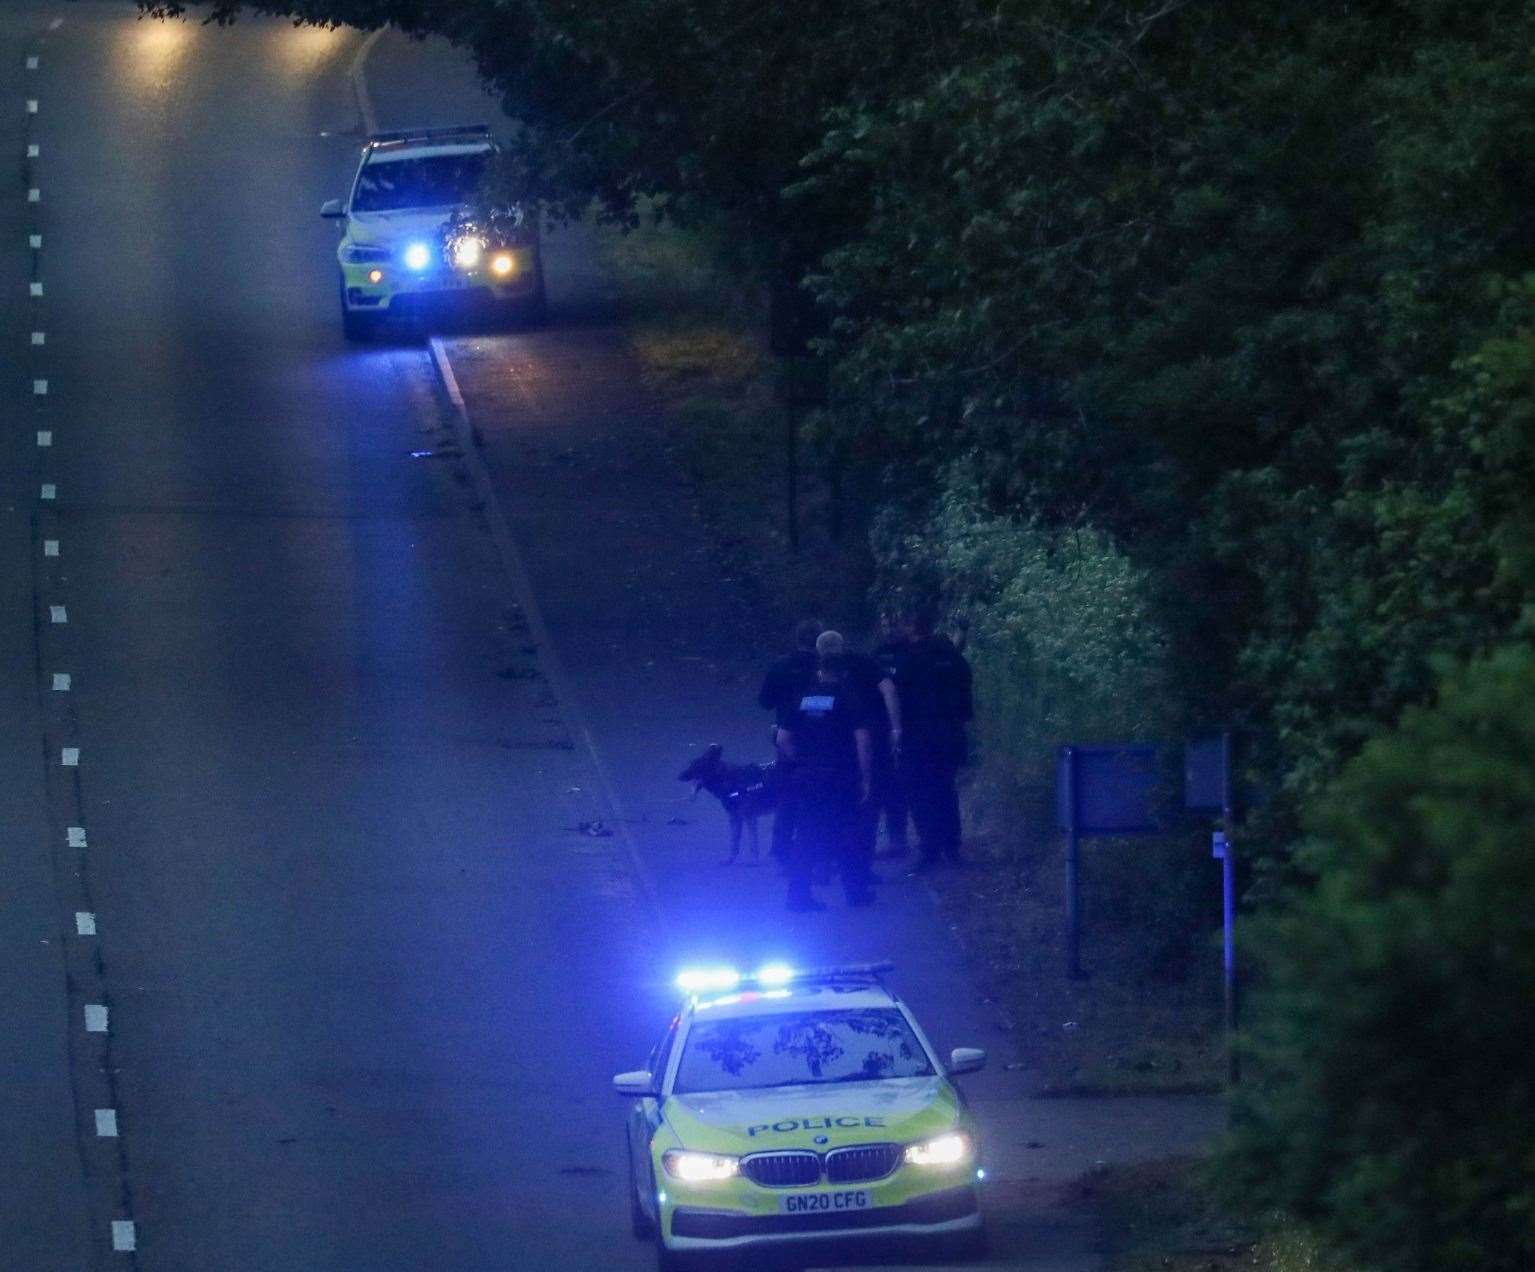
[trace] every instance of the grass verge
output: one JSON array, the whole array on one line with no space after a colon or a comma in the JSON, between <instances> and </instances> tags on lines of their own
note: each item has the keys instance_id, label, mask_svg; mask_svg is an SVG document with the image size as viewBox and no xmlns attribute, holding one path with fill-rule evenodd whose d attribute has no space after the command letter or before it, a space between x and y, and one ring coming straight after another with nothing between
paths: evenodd
<instances>
[{"instance_id":1,"label":"grass verge","mask_svg":"<svg viewBox=\"0 0 1535 1272\"><path fill-rule=\"evenodd\" d=\"M665 406L669 441L693 487L724 576L745 587L761 620L756 634L762 649L778 650L795 618L811 614L854 634L868 625L867 599L874 570L867 540L855 515L838 538L831 535L830 491L817 455L801 443L798 552L791 545L787 500L789 420L772 389L772 359L766 348L764 295L744 269L731 268L724 238L708 227L687 230L647 223L627 233L599 225L595 231L599 250L618 287L630 341L650 388Z\"/></svg>"},{"instance_id":2,"label":"grass verge","mask_svg":"<svg viewBox=\"0 0 1535 1272\"><path fill-rule=\"evenodd\" d=\"M1201 1176L1202 1163L1196 1159L1180 1158L1091 1172L1072 1187L1072 1201L1093 1209L1108 1252L1107 1272L1275 1272L1360 1272L1326 1252L1314 1238L1294 1224L1277 1221L1262 1232L1254 1223L1227 1215Z\"/></svg>"}]
</instances>

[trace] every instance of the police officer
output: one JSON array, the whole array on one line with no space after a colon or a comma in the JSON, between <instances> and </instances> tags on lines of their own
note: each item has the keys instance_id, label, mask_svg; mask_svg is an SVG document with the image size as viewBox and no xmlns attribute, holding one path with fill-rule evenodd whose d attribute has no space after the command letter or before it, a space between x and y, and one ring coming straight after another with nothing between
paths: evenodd
<instances>
[{"instance_id":1,"label":"police officer","mask_svg":"<svg viewBox=\"0 0 1535 1272\"><path fill-rule=\"evenodd\" d=\"M767 669L758 696L759 705L774 715L773 734L776 747L780 730L797 704L802 688L815 678L817 665L816 642L823 629L818 619L801 619L795 626L793 633L794 648L787 654L774 661ZM781 862L786 861L793 830L793 812L791 802L781 797L774 816L771 846L771 854ZM780 749L779 760L784 758Z\"/></svg>"},{"instance_id":2,"label":"police officer","mask_svg":"<svg viewBox=\"0 0 1535 1272\"><path fill-rule=\"evenodd\" d=\"M816 641L819 656L842 657L845 678L859 693L868 709L872 759L872 797L859 808L857 820L857 842L860 850L869 861L874 858L881 809L893 791L899 788L894 759L901 735L901 716L899 699L892 674L879 658L846 648L844 638L836 631L826 631Z\"/></svg>"},{"instance_id":3,"label":"police officer","mask_svg":"<svg viewBox=\"0 0 1535 1272\"><path fill-rule=\"evenodd\" d=\"M804 685L798 700L778 734L778 743L789 770L784 795L794 829L786 860L789 879L788 908L804 911L825 909L810 889L817 861L827 861L839 869L848 905L867 905L873 900L867 853L863 852L858 831L859 810L869 803L872 779L871 709L866 699L848 679L841 639L825 641L826 632L818 643L826 651L818 655L816 678Z\"/></svg>"},{"instance_id":4,"label":"police officer","mask_svg":"<svg viewBox=\"0 0 1535 1272\"><path fill-rule=\"evenodd\" d=\"M899 614L887 611L881 617L881 639L871 655L883 680L889 683L895 704L889 715L890 725L888 744L883 756L877 738L875 747L874 832L876 838L880 819L884 821L887 844L884 850L874 855L882 857L904 857L908 850L908 806L898 760L903 729L899 709L899 694L895 684L899 667L910 649Z\"/></svg>"},{"instance_id":5,"label":"police officer","mask_svg":"<svg viewBox=\"0 0 1535 1272\"><path fill-rule=\"evenodd\" d=\"M908 648L896 671L895 682L902 706L901 773L912 821L917 831L921 856L913 873L928 872L945 862L960 863L961 826L956 785L957 772L966 755L965 727L973 715L972 671L967 661L948 638L934 633L932 610L915 606L902 616Z\"/></svg>"}]
</instances>

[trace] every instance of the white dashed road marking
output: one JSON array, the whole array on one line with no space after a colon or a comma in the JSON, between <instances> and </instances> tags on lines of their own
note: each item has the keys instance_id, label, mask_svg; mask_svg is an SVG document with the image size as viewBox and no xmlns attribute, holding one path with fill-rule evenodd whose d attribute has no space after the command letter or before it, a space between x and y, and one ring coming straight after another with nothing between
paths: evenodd
<instances>
[{"instance_id":1,"label":"white dashed road marking","mask_svg":"<svg viewBox=\"0 0 1535 1272\"><path fill-rule=\"evenodd\" d=\"M86 831L83 827L72 826L67 828L67 844L71 847L87 847Z\"/></svg>"},{"instance_id":2,"label":"white dashed road marking","mask_svg":"<svg viewBox=\"0 0 1535 1272\"><path fill-rule=\"evenodd\" d=\"M50 613L50 620L52 623L61 624L67 623L67 609L64 605L51 606L49 607Z\"/></svg>"},{"instance_id":3,"label":"white dashed road marking","mask_svg":"<svg viewBox=\"0 0 1535 1272\"><path fill-rule=\"evenodd\" d=\"M42 282L33 282L29 284L29 295L35 298L44 296L44 290Z\"/></svg>"},{"instance_id":4,"label":"white dashed road marking","mask_svg":"<svg viewBox=\"0 0 1535 1272\"><path fill-rule=\"evenodd\" d=\"M40 250L42 247L42 234L31 234L29 237L29 246L34 250ZM39 289L32 294L36 295L41 295L41 284L34 284Z\"/></svg>"},{"instance_id":5,"label":"white dashed road marking","mask_svg":"<svg viewBox=\"0 0 1535 1272\"><path fill-rule=\"evenodd\" d=\"M84 1009L85 1027L88 1032L104 1033L108 1031L108 1008L101 1004L85 1004Z\"/></svg>"},{"instance_id":6,"label":"white dashed road marking","mask_svg":"<svg viewBox=\"0 0 1535 1272\"><path fill-rule=\"evenodd\" d=\"M42 483L40 489L40 499L45 500L55 500L57 496L57 486L53 483Z\"/></svg>"},{"instance_id":7,"label":"white dashed road marking","mask_svg":"<svg viewBox=\"0 0 1535 1272\"><path fill-rule=\"evenodd\" d=\"M57 17L50 21L48 28L51 31L59 29L63 25L64 19L60 17Z\"/></svg>"},{"instance_id":8,"label":"white dashed road marking","mask_svg":"<svg viewBox=\"0 0 1535 1272\"><path fill-rule=\"evenodd\" d=\"M71 675L68 673L53 673L52 678L52 688L54 691L65 692L71 690Z\"/></svg>"},{"instance_id":9,"label":"white dashed road marking","mask_svg":"<svg viewBox=\"0 0 1535 1272\"><path fill-rule=\"evenodd\" d=\"M135 1225L133 1221L113 1220L112 1226L113 1250L121 1252L131 1252L136 1250L136 1240Z\"/></svg>"},{"instance_id":10,"label":"white dashed road marking","mask_svg":"<svg viewBox=\"0 0 1535 1272\"><path fill-rule=\"evenodd\" d=\"M41 193L40 188L32 187L28 189L27 201L30 203L39 203L41 200Z\"/></svg>"},{"instance_id":11,"label":"white dashed road marking","mask_svg":"<svg viewBox=\"0 0 1535 1272\"><path fill-rule=\"evenodd\" d=\"M61 765L68 767L79 767L80 748L76 747L65 747L61 749Z\"/></svg>"},{"instance_id":12,"label":"white dashed road marking","mask_svg":"<svg viewBox=\"0 0 1535 1272\"><path fill-rule=\"evenodd\" d=\"M34 346L40 346L45 344L45 333L41 331L33 331L31 334L31 344Z\"/></svg>"},{"instance_id":13,"label":"white dashed road marking","mask_svg":"<svg viewBox=\"0 0 1535 1272\"><path fill-rule=\"evenodd\" d=\"M48 381L45 379L33 379L33 394L36 396L43 396L48 394Z\"/></svg>"},{"instance_id":14,"label":"white dashed road marking","mask_svg":"<svg viewBox=\"0 0 1535 1272\"><path fill-rule=\"evenodd\" d=\"M52 439L53 435L51 430L39 430L36 435L37 439L37 445L40 447L50 447L52 444Z\"/></svg>"},{"instance_id":15,"label":"white dashed road marking","mask_svg":"<svg viewBox=\"0 0 1535 1272\"><path fill-rule=\"evenodd\" d=\"M27 146L27 158L40 158L40 144L36 143L32 143Z\"/></svg>"},{"instance_id":16,"label":"white dashed road marking","mask_svg":"<svg viewBox=\"0 0 1535 1272\"><path fill-rule=\"evenodd\" d=\"M76 912L75 916L78 936L92 936L97 934L95 914L89 912Z\"/></svg>"},{"instance_id":17,"label":"white dashed road marking","mask_svg":"<svg viewBox=\"0 0 1535 1272\"><path fill-rule=\"evenodd\" d=\"M30 114L34 114L38 113L39 103L37 99L27 99L26 104L26 113Z\"/></svg>"},{"instance_id":18,"label":"white dashed road marking","mask_svg":"<svg viewBox=\"0 0 1535 1272\"><path fill-rule=\"evenodd\" d=\"M98 1137L118 1137L117 1116L115 1109L95 1109L95 1116L96 1129Z\"/></svg>"},{"instance_id":19,"label":"white dashed road marking","mask_svg":"<svg viewBox=\"0 0 1535 1272\"><path fill-rule=\"evenodd\" d=\"M60 544L58 540L49 539L44 541L44 555L47 557L58 557L60 554Z\"/></svg>"}]
</instances>

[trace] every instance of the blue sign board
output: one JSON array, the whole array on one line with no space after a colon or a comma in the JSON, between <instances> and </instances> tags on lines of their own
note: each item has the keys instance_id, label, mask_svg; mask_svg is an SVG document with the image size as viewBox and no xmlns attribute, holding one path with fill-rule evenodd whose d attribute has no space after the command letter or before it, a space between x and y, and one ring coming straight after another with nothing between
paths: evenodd
<instances>
[{"instance_id":1,"label":"blue sign board","mask_svg":"<svg viewBox=\"0 0 1535 1272\"><path fill-rule=\"evenodd\" d=\"M1157 797L1162 781L1157 745L1146 744L1067 746L1060 749L1057 773L1058 820L1061 828L1080 835L1153 833L1159 829L1155 814Z\"/></svg>"}]
</instances>

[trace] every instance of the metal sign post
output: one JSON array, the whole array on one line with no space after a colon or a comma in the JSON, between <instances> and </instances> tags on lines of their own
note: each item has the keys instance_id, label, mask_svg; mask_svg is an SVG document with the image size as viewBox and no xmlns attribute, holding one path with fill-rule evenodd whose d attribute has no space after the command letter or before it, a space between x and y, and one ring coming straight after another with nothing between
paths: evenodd
<instances>
[{"instance_id":1,"label":"metal sign post","mask_svg":"<svg viewBox=\"0 0 1535 1272\"><path fill-rule=\"evenodd\" d=\"M1188 744L1185 753L1185 775L1186 805L1191 809L1220 809L1223 827L1212 834L1212 857L1222 862L1223 964L1224 1011L1228 1045L1228 1079L1233 1086L1240 1080L1240 1055L1236 1044L1239 1019L1239 986L1235 954L1235 852L1232 840L1235 818L1232 767L1232 735L1228 732L1216 738Z\"/></svg>"},{"instance_id":2,"label":"metal sign post","mask_svg":"<svg viewBox=\"0 0 1535 1272\"><path fill-rule=\"evenodd\" d=\"M1145 744L1063 746L1058 753L1057 782L1058 825L1066 836L1066 904L1067 916L1066 957L1068 976L1078 979L1086 976L1080 960L1082 921L1080 875L1080 840L1083 835L1140 835L1159 831L1155 814L1155 801L1160 779L1157 746Z\"/></svg>"}]
</instances>

